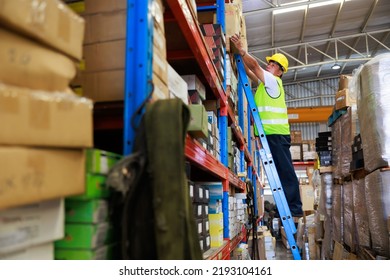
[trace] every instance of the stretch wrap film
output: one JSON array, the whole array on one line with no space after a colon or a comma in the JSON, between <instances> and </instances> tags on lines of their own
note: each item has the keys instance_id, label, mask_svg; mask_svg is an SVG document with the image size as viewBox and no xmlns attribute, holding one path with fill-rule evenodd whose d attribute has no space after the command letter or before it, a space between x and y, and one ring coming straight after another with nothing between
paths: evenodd
<instances>
[{"instance_id":1,"label":"stretch wrap film","mask_svg":"<svg viewBox=\"0 0 390 280\"><path fill-rule=\"evenodd\" d=\"M355 250L355 232L354 223L353 200L353 190L352 183L353 182L349 181L348 182L344 182L343 187L343 225L344 223L343 237L344 243L349 246L350 249L353 253Z\"/></svg>"},{"instance_id":2,"label":"stretch wrap film","mask_svg":"<svg viewBox=\"0 0 390 280\"><path fill-rule=\"evenodd\" d=\"M323 225L324 230L323 237L321 253L321 259L330 259L332 255L331 249L332 247L332 195L333 177L331 172L321 174L321 186L320 201L318 209L319 213L324 216L324 220Z\"/></svg>"},{"instance_id":3,"label":"stretch wrap film","mask_svg":"<svg viewBox=\"0 0 390 280\"><path fill-rule=\"evenodd\" d=\"M332 188L332 236L333 240L338 242L342 244L343 242L343 207L342 209L343 202L342 204L343 194L342 196L343 187L342 185L338 185L334 184Z\"/></svg>"},{"instance_id":4,"label":"stretch wrap film","mask_svg":"<svg viewBox=\"0 0 390 280\"><path fill-rule=\"evenodd\" d=\"M370 246L370 236L367 209L365 195L365 179L361 179L352 181L353 193L353 207L355 223L356 231L356 239L357 245L369 248Z\"/></svg>"},{"instance_id":5,"label":"stretch wrap film","mask_svg":"<svg viewBox=\"0 0 390 280\"><path fill-rule=\"evenodd\" d=\"M382 54L367 62L362 68L360 74L360 86L361 84L360 97L358 94L358 113L360 125L360 131L362 139L363 151L365 167L369 172L381 167L387 166L390 159L390 54Z\"/></svg>"},{"instance_id":6,"label":"stretch wrap film","mask_svg":"<svg viewBox=\"0 0 390 280\"><path fill-rule=\"evenodd\" d=\"M389 234L387 230L387 220L390 214L390 170L384 171L376 170L365 177L365 194L371 240L372 248L376 253L382 256L390 257L389 250Z\"/></svg>"}]
</instances>

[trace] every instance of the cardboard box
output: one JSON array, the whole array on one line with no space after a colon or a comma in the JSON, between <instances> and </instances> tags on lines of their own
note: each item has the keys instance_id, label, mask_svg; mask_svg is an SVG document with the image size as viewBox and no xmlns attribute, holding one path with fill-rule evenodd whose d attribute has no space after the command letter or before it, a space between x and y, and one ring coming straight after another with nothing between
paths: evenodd
<instances>
[{"instance_id":1,"label":"cardboard box","mask_svg":"<svg viewBox=\"0 0 390 280\"><path fill-rule=\"evenodd\" d=\"M203 105L197 104L193 104L189 105L191 116L188 131L193 137L200 138L207 138L208 134L208 120L207 113Z\"/></svg>"},{"instance_id":2,"label":"cardboard box","mask_svg":"<svg viewBox=\"0 0 390 280\"><path fill-rule=\"evenodd\" d=\"M84 19L69 8L63 1L55 0L48 0L36 2L21 0L15 0L11 1L1 1L0 10L0 23L38 41L56 49L78 60L82 60L82 44L84 36L85 24Z\"/></svg>"},{"instance_id":3,"label":"cardboard box","mask_svg":"<svg viewBox=\"0 0 390 280\"><path fill-rule=\"evenodd\" d=\"M60 90L67 90L71 80L76 76L76 64L69 58L64 55L27 38L11 32L0 27L0 59L1 63L0 72L0 81L7 84L34 89L53 91ZM0 12L1 14L1 5Z\"/></svg>"},{"instance_id":4,"label":"cardboard box","mask_svg":"<svg viewBox=\"0 0 390 280\"><path fill-rule=\"evenodd\" d=\"M347 89L349 88L349 84L352 78L352 76L350 75L340 75L339 80L339 86L338 90L340 91L341 90Z\"/></svg>"},{"instance_id":5,"label":"cardboard box","mask_svg":"<svg viewBox=\"0 0 390 280\"><path fill-rule=\"evenodd\" d=\"M86 171L93 174L101 174L106 175L112 167L116 165L116 163L122 159L123 157L122 155L110 152L95 148L91 149L87 149L86 151L87 163L86 167Z\"/></svg>"},{"instance_id":6,"label":"cardboard box","mask_svg":"<svg viewBox=\"0 0 390 280\"><path fill-rule=\"evenodd\" d=\"M113 233L112 228L108 223L90 224L67 223L65 226L65 236L63 239L55 241L55 249L63 248L76 249L95 249L104 245L106 245L112 242Z\"/></svg>"},{"instance_id":7,"label":"cardboard box","mask_svg":"<svg viewBox=\"0 0 390 280\"><path fill-rule=\"evenodd\" d=\"M103 175L86 173L86 184L85 191L82 195L72 196L68 197L69 200L88 201L86 200L95 199L101 199L108 198L110 194L110 190L108 186L106 184L107 176Z\"/></svg>"},{"instance_id":8,"label":"cardboard box","mask_svg":"<svg viewBox=\"0 0 390 280\"><path fill-rule=\"evenodd\" d=\"M188 88L187 84L175 70L172 66L168 64L168 86L170 97L171 98L180 98L183 102L184 104L188 105Z\"/></svg>"},{"instance_id":9,"label":"cardboard box","mask_svg":"<svg viewBox=\"0 0 390 280\"><path fill-rule=\"evenodd\" d=\"M154 101L160 99L169 99L169 92L168 87L165 83L165 82L160 79L157 75L153 75L153 79L154 89L152 97L153 102Z\"/></svg>"},{"instance_id":10,"label":"cardboard box","mask_svg":"<svg viewBox=\"0 0 390 280\"><path fill-rule=\"evenodd\" d=\"M127 8L127 0L106 0L102 1L90 0L84 0L85 4L85 10L84 14L92 14L96 13L113 11L124 10Z\"/></svg>"},{"instance_id":11,"label":"cardboard box","mask_svg":"<svg viewBox=\"0 0 390 280\"><path fill-rule=\"evenodd\" d=\"M119 70L113 70L98 72L83 72L83 93L85 97L91 98L94 102L107 101L115 101L124 100L124 89L125 83L124 79L125 73L123 68Z\"/></svg>"},{"instance_id":12,"label":"cardboard box","mask_svg":"<svg viewBox=\"0 0 390 280\"><path fill-rule=\"evenodd\" d=\"M11 253L1 256L0 255L0 260L54 260L54 243L52 242L47 242L49 243L44 243L39 245L28 247Z\"/></svg>"},{"instance_id":13,"label":"cardboard box","mask_svg":"<svg viewBox=\"0 0 390 280\"><path fill-rule=\"evenodd\" d=\"M14 146L0 146L0 209L4 209L27 204L83 193L85 188L85 152L81 149L59 149L37 148L30 148Z\"/></svg>"},{"instance_id":14,"label":"cardboard box","mask_svg":"<svg viewBox=\"0 0 390 280\"><path fill-rule=\"evenodd\" d=\"M290 130L291 142L292 143L302 143L302 134L300 130L292 130L291 132Z\"/></svg>"},{"instance_id":15,"label":"cardboard box","mask_svg":"<svg viewBox=\"0 0 390 280\"><path fill-rule=\"evenodd\" d=\"M91 72L113 70L125 69L125 47L126 43L125 40L115 40L106 42L96 43L84 46L84 54L86 66L86 71Z\"/></svg>"},{"instance_id":16,"label":"cardboard box","mask_svg":"<svg viewBox=\"0 0 390 280\"><path fill-rule=\"evenodd\" d=\"M314 189L312 185L300 185L300 192L302 204L302 207L303 211L309 211L314 210Z\"/></svg>"},{"instance_id":17,"label":"cardboard box","mask_svg":"<svg viewBox=\"0 0 390 280\"><path fill-rule=\"evenodd\" d=\"M107 200L99 199L93 199L85 201L75 201L77 200L66 199L65 204L65 221L68 223L98 223L102 222L107 221L108 217L108 204Z\"/></svg>"},{"instance_id":18,"label":"cardboard box","mask_svg":"<svg viewBox=\"0 0 390 280\"><path fill-rule=\"evenodd\" d=\"M161 51L155 46L157 45L153 45L153 60L152 64L153 70L153 75L157 75L165 84L168 84L168 63L166 59L166 53L161 53Z\"/></svg>"},{"instance_id":19,"label":"cardboard box","mask_svg":"<svg viewBox=\"0 0 390 280\"><path fill-rule=\"evenodd\" d=\"M338 110L346 108L356 104L356 100L354 100L350 97L348 89L344 89L337 92L335 98L335 110Z\"/></svg>"},{"instance_id":20,"label":"cardboard box","mask_svg":"<svg viewBox=\"0 0 390 280\"><path fill-rule=\"evenodd\" d=\"M64 199L56 199L48 201L0 211L0 256L1 256L33 246L49 242L63 238L64 234Z\"/></svg>"},{"instance_id":21,"label":"cardboard box","mask_svg":"<svg viewBox=\"0 0 390 280\"><path fill-rule=\"evenodd\" d=\"M89 44L102 42L122 39L126 39L127 9L125 9L123 10L106 12L96 13L98 14L85 15L86 27L85 37L84 40L84 44Z\"/></svg>"},{"instance_id":22,"label":"cardboard box","mask_svg":"<svg viewBox=\"0 0 390 280\"><path fill-rule=\"evenodd\" d=\"M109 245L104 245L95 249L90 250L88 249L70 249L56 248L55 251L55 259L58 260L109 260L113 259L115 247L114 243Z\"/></svg>"},{"instance_id":23,"label":"cardboard box","mask_svg":"<svg viewBox=\"0 0 390 280\"><path fill-rule=\"evenodd\" d=\"M93 108L91 100L67 93L53 92L47 92L7 86L0 84L0 144L17 145L28 145L58 147L93 147L93 129L92 110Z\"/></svg>"},{"instance_id":24,"label":"cardboard box","mask_svg":"<svg viewBox=\"0 0 390 280\"><path fill-rule=\"evenodd\" d=\"M196 75L184 75L180 76L186 81L188 87L188 91L189 93L193 92L197 92L202 100L205 100L206 98L206 90L204 85L203 84Z\"/></svg>"}]
</instances>

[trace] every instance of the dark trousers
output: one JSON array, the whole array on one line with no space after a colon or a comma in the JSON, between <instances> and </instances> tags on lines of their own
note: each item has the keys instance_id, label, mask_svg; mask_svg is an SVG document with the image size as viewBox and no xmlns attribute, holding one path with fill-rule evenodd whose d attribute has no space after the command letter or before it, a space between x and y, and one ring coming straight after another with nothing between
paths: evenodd
<instances>
[{"instance_id":1,"label":"dark trousers","mask_svg":"<svg viewBox=\"0 0 390 280\"><path fill-rule=\"evenodd\" d=\"M286 135L267 135L266 137L268 142L279 177L284 191L286 199L290 209L292 216L303 216L302 204L299 189L299 182L294 169L290 152L291 140L290 136Z\"/></svg>"}]
</instances>

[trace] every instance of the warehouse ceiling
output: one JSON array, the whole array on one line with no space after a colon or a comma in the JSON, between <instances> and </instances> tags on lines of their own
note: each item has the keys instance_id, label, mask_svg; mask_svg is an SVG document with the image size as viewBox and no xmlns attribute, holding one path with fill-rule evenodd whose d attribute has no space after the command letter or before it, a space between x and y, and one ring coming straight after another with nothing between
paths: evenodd
<instances>
[{"instance_id":1,"label":"warehouse ceiling","mask_svg":"<svg viewBox=\"0 0 390 280\"><path fill-rule=\"evenodd\" d=\"M294 84L300 82L337 77L341 74L351 74L353 70L373 57L379 54L390 51L390 0L243 0L243 12L246 24L248 46L249 52L257 58L259 62L265 65L265 57L275 52L282 52L288 57L290 65L289 70L283 77L284 84ZM340 69L331 69L334 64L340 65Z\"/></svg>"}]
</instances>

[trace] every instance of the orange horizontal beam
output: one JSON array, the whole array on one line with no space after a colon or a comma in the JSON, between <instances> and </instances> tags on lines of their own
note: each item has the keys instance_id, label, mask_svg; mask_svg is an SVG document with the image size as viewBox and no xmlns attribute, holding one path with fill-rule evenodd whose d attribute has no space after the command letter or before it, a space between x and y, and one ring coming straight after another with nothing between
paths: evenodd
<instances>
[{"instance_id":1,"label":"orange horizontal beam","mask_svg":"<svg viewBox=\"0 0 390 280\"><path fill-rule=\"evenodd\" d=\"M332 114L333 106L322 106L320 107L312 107L292 108L288 108L288 113L289 123L313 122L327 122L330 115Z\"/></svg>"}]
</instances>

